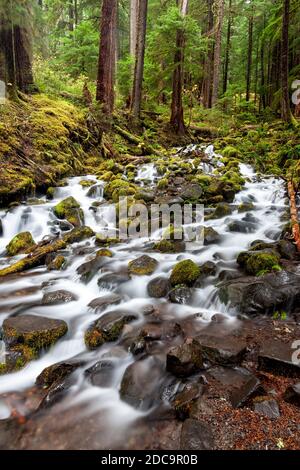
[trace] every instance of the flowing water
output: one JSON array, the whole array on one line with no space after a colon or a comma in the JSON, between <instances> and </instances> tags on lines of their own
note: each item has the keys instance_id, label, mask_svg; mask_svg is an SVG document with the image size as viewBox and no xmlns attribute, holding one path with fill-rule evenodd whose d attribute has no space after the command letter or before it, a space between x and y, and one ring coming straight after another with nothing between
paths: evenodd
<instances>
[{"instance_id":1,"label":"flowing water","mask_svg":"<svg viewBox=\"0 0 300 470\"><path fill-rule=\"evenodd\" d=\"M217 276L209 278L202 288L197 289L192 305L172 304L165 299L159 300L148 298L147 287L149 281L158 276L169 277L172 268L178 259L192 259L199 264L209 261L215 262L219 273L224 269L234 269L237 254L247 248L252 241L260 239L273 241L278 238L282 227L281 217L287 206L284 181L274 178L257 178L251 166L242 164L240 170L247 181L245 187L235 198L233 215L219 219L207 221L205 225L213 227L221 236L221 242L216 245L202 246L192 245L182 254L164 254L146 251L160 263L152 276L133 277L120 285L97 285L98 278L108 273L125 273L129 261L141 256L149 240L134 240L111 247L114 257L106 261L105 268L87 284L82 283L77 272L78 267L93 257L98 249L91 240L78 245L90 248L86 254L79 253L78 246L68 247L68 263L64 271L50 272L42 267L0 283L1 308L0 313L0 324L10 315L19 313L21 306L24 313L65 320L69 327L68 334L37 360L30 363L21 371L0 377L0 395L7 392L22 391L34 385L36 378L47 366L79 356L88 364L76 371L76 379L69 391L65 406L73 406L84 401L91 409L95 407L109 413L112 427L116 423L130 423L145 412L131 407L120 399L119 390L124 370L136 359L124 347L121 351L114 343L108 343L95 352L87 351L84 341L84 333L97 316L88 306L91 301L114 290L123 297L123 302L117 307L138 314L137 327L145 322L144 309L150 305L163 308L169 318L183 318L195 313L200 314L198 322L209 322L213 315L220 312L228 316L229 321L235 321L235 312L229 310L219 302L216 295ZM103 200L103 184L92 175L70 178L67 185L57 189L51 202L44 200L44 204L30 205L25 203L6 212L0 212L4 234L0 238L1 268L12 262L3 255L5 247L12 237L21 231L30 231L37 242L48 236L60 233L61 225L52 212L52 207L65 197L73 196L80 204L84 212L85 224L98 233L114 225L114 207ZM108 387L95 387L85 378L84 369L107 357L115 362L114 374ZM239 213L236 206L243 202L252 202L256 208L252 213L255 230L250 233L236 233L228 231L228 225L233 221L245 218L245 213ZM61 289L69 291L76 295L78 300L63 305L45 306L38 305L45 293ZM155 166L151 164L140 167L137 180L143 186L153 186L157 178ZM0 399L0 419L6 419L10 414L9 408ZM91 190L79 184L82 179L96 181ZM149 374L152 369L151 358L144 362L144 374ZM206 152L209 158L217 159L211 145ZM98 207L91 207L92 202L99 202ZM110 306L103 313L116 309Z\"/></svg>"}]
</instances>

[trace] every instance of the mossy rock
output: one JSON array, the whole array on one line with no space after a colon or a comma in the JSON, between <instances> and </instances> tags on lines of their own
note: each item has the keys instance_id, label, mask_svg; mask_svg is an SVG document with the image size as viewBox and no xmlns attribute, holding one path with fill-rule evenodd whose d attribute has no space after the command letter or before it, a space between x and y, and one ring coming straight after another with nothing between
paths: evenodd
<instances>
[{"instance_id":1,"label":"mossy rock","mask_svg":"<svg viewBox=\"0 0 300 470\"><path fill-rule=\"evenodd\" d=\"M46 195L47 199L51 200L54 199L55 189L54 187L49 187L46 192Z\"/></svg>"},{"instance_id":2,"label":"mossy rock","mask_svg":"<svg viewBox=\"0 0 300 470\"><path fill-rule=\"evenodd\" d=\"M119 202L119 197L133 196L135 195L137 190L135 186L131 183L123 179L117 178L107 184L104 189L104 197L107 199L112 199L115 203Z\"/></svg>"},{"instance_id":3,"label":"mossy rock","mask_svg":"<svg viewBox=\"0 0 300 470\"><path fill-rule=\"evenodd\" d=\"M226 216L231 215L232 211L231 206L230 208L229 204L223 203L219 203L212 214L207 217L207 219L216 219L221 218Z\"/></svg>"},{"instance_id":4,"label":"mossy rock","mask_svg":"<svg viewBox=\"0 0 300 470\"><path fill-rule=\"evenodd\" d=\"M191 286L194 285L195 281L199 278L201 274L201 270L199 266L191 260L183 260L174 266L171 274L170 281L172 286L183 285Z\"/></svg>"},{"instance_id":5,"label":"mossy rock","mask_svg":"<svg viewBox=\"0 0 300 470\"><path fill-rule=\"evenodd\" d=\"M3 338L5 343L10 347L20 344L35 348L35 350L40 350L51 346L59 339L67 333L68 329L67 324L63 321L39 316L29 315L24 315L16 317L10 317L4 320L2 328L3 328Z\"/></svg>"},{"instance_id":6,"label":"mossy rock","mask_svg":"<svg viewBox=\"0 0 300 470\"><path fill-rule=\"evenodd\" d=\"M97 182L93 180L82 180L78 183L84 188L89 188L95 185L96 183L97 185Z\"/></svg>"},{"instance_id":7,"label":"mossy rock","mask_svg":"<svg viewBox=\"0 0 300 470\"><path fill-rule=\"evenodd\" d=\"M247 203L245 202L241 204L238 207L238 212L240 213L247 212L251 211L255 209L255 207L253 203Z\"/></svg>"},{"instance_id":8,"label":"mossy rock","mask_svg":"<svg viewBox=\"0 0 300 470\"><path fill-rule=\"evenodd\" d=\"M22 232L14 237L9 243L6 247L6 251L8 256L15 256L19 254L23 254L28 252L36 246L35 242L30 232Z\"/></svg>"},{"instance_id":9,"label":"mossy rock","mask_svg":"<svg viewBox=\"0 0 300 470\"><path fill-rule=\"evenodd\" d=\"M237 259L238 264L245 269L246 273L255 276L282 269L280 268L280 255L272 250L263 251L244 252L240 253Z\"/></svg>"},{"instance_id":10,"label":"mossy rock","mask_svg":"<svg viewBox=\"0 0 300 470\"><path fill-rule=\"evenodd\" d=\"M75 227L81 226L84 222L84 215L79 203L71 196L58 203L53 210L55 215L60 219L65 219L71 224Z\"/></svg>"},{"instance_id":11,"label":"mossy rock","mask_svg":"<svg viewBox=\"0 0 300 470\"><path fill-rule=\"evenodd\" d=\"M94 236L95 234L93 230L90 227L86 226L80 226L82 227L74 228L74 229L63 236L63 241L67 243L68 244L78 243Z\"/></svg>"},{"instance_id":12,"label":"mossy rock","mask_svg":"<svg viewBox=\"0 0 300 470\"><path fill-rule=\"evenodd\" d=\"M106 314L101 317L86 331L85 336L85 343L88 349L93 350L98 348L107 342L113 342L118 340L122 333L124 326L136 320L137 316L128 312L117 311L113 311Z\"/></svg>"},{"instance_id":13,"label":"mossy rock","mask_svg":"<svg viewBox=\"0 0 300 470\"><path fill-rule=\"evenodd\" d=\"M49 271L53 271L55 270L59 271L63 269L65 267L66 263L66 259L65 257L61 255L57 255L47 264L47 268Z\"/></svg>"},{"instance_id":14,"label":"mossy rock","mask_svg":"<svg viewBox=\"0 0 300 470\"><path fill-rule=\"evenodd\" d=\"M179 253L185 251L185 244L183 241L179 240L167 240L163 239L154 245L154 249L162 253Z\"/></svg>"},{"instance_id":15,"label":"mossy rock","mask_svg":"<svg viewBox=\"0 0 300 470\"><path fill-rule=\"evenodd\" d=\"M128 264L128 270L130 274L142 276L147 275L151 275L157 269L158 263L155 259L150 257L147 255L143 255L137 259L132 261Z\"/></svg>"},{"instance_id":16,"label":"mossy rock","mask_svg":"<svg viewBox=\"0 0 300 470\"><path fill-rule=\"evenodd\" d=\"M106 234L98 233L97 232L95 241L96 245L101 246L106 246L113 245L121 242L120 241L118 238L106 238L105 235Z\"/></svg>"},{"instance_id":17,"label":"mossy rock","mask_svg":"<svg viewBox=\"0 0 300 470\"><path fill-rule=\"evenodd\" d=\"M109 257L109 258L113 257L113 255L112 251L106 248L101 248L103 249L98 250L96 254L97 257Z\"/></svg>"}]
</instances>

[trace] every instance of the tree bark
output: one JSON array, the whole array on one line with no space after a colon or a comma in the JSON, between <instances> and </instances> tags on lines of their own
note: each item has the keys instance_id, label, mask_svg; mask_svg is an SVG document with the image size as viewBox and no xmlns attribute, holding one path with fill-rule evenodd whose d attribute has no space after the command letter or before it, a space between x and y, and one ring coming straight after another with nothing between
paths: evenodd
<instances>
[{"instance_id":1,"label":"tree bark","mask_svg":"<svg viewBox=\"0 0 300 470\"><path fill-rule=\"evenodd\" d=\"M247 76L246 83L247 81L246 88L246 101L248 102L250 101L251 87L252 64L253 48L253 15L251 15L249 19L248 32L248 47L247 68Z\"/></svg>"},{"instance_id":2,"label":"tree bark","mask_svg":"<svg viewBox=\"0 0 300 470\"><path fill-rule=\"evenodd\" d=\"M202 93L203 95L203 104L205 108L211 108L212 102L212 90L213 74L214 52L214 45L212 40L208 47L207 56L204 67L204 76ZM213 34L214 26L213 4L214 0L207 0L208 11L207 24L207 37L211 38Z\"/></svg>"},{"instance_id":3,"label":"tree bark","mask_svg":"<svg viewBox=\"0 0 300 470\"><path fill-rule=\"evenodd\" d=\"M221 58L222 33L222 29L224 16L224 10L225 0L218 0L216 6L217 4L217 18L215 30L215 41L214 60L213 81L212 102L212 106L215 106L218 98L219 86L220 80Z\"/></svg>"},{"instance_id":4,"label":"tree bark","mask_svg":"<svg viewBox=\"0 0 300 470\"><path fill-rule=\"evenodd\" d=\"M74 16L75 16L73 0L69 0L69 31L72 32L74 31Z\"/></svg>"},{"instance_id":5,"label":"tree bark","mask_svg":"<svg viewBox=\"0 0 300 470\"><path fill-rule=\"evenodd\" d=\"M292 231L294 239L297 249L298 252L300 252L300 231L299 224L297 207L296 198L293 182L289 180L288 185L288 191L290 202L290 211L292 226Z\"/></svg>"},{"instance_id":6,"label":"tree bark","mask_svg":"<svg viewBox=\"0 0 300 470\"><path fill-rule=\"evenodd\" d=\"M281 110L281 116L283 120L288 123L292 123L292 115L290 106L289 87L288 81L289 77L289 56L288 58L289 50L289 33L290 11L290 0L283 0L283 22L282 27L281 50L281 85L282 89Z\"/></svg>"},{"instance_id":7,"label":"tree bark","mask_svg":"<svg viewBox=\"0 0 300 470\"><path fill-rule=\"evenodd\" d=\"M174 60L175 68L173 74L172 97L171 112L171 116L170 123L178 135L185 134L186 130L184 122L184 116L182 96L183 80L184 54L185 38L185 34L183 29L179 29L176 34L176 50ZM179 5L181 15L183 18L187 15L188 5L188 0L180 0Z\"/></svg>"},{"instance_id":8,"label":"tree bark","mask_svg":"<svg viewBox=\"0 0 300 470\"><path fill-rule=\"evenodd\" d=\"M117 10L117 0L103 0L101 21L100 28L100 43L97 84L96 98L103 106L103 112L107 114L112 114L114 106L114 94L115 72L115 60L116 38Z\"/></svg>"},{"instance_id":9,"label":"tree bark","mask_svg":"<svg viewBox=\"0 0 300 470\"><path fill-rule=\"evenodd\" d=\"M144 66L145 50L146 38L147 20L148 4L148 0L139 0L138 26L137 35L135 65L133 87L131 103L131 111L133 116L138 119L140 117L142 97L143 82Z\"/></svg>"},{"instance_id":10,"label":"tree bark","mask_svg":"<svg viewBox=\"0 0 300 470\"><path fill-rule=\"evenodd\" d=\"M229 9L228 18L227 35L226 46L225 57L224 72L223 93L224 95L227 91L228 79L229 66L230 56L231 39L232 21L232 0L229 0Z\"/></svg>"},{"instance_id":11,"label":"tree bark","mask_svg":"<svg viewBox=\"0 0 300 470\"><path fill-rule=\"evenodd\" d=\"M138 25L139 0L130 0L130 55L135 58L136 54L137 41Z\"/></svg>"}]
</instances>

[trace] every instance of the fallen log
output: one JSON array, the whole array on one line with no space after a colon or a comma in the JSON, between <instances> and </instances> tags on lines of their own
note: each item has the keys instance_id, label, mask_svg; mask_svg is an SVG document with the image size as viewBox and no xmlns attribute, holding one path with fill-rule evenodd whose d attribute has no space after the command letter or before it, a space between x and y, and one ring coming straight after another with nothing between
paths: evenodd
<instances>
[{"instance_id":1,"label":"fallen log","mask_svg":"<svg viewBox=\"0 0 300 470\"><path fill-rule=\"evenodd\" d=\"M163 154L158 151L150 145L145 143L141 139L115 124L114 128L118 134L119 134L124 138L130 143L142 147L146 153L156 155L162 158L163 158Z\"/></svg>"},{"instance_id":2,"label":"fallen log","mask_svg":"<svg viewBox=\"0 0 300 470\"><path fill-rule=\"evenodd\" d=\"M298 213L296 201L296 196L293 183L294 182L290 181L288 183L288 191L290 202L290 211L292 226L292 232L297 249L298 252L300 252L300 230L298 217Z\"/></svg>"}]
</instances>

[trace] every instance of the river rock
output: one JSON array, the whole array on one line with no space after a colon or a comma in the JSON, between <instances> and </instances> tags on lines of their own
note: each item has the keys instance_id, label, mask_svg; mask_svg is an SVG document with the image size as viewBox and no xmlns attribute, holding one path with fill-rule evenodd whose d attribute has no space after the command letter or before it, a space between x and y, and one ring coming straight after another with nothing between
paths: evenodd
<instances>
[{"instance_id":1,"label":"river rock","mask_svg":"<svg viewBox=\"0 0 300 470\"><path fill-rule=\"evenodd\" d=\"M3 325L3 338L6 344L10 346L10 347L19 344L26 345L35 349L38 350L49 347L68 332L67 324L63 320L52 319L44 317L31 315L23 315L16 317L10 317L4 320Z\"/></svg>"},{"instance_id":2,"label":"river rock","mask_svg":"<svg viewBox=\"0 0 300 470\"><path fill-rule=\"evenodd\" d=\"M64 290L59 290L57 291L45 293L42 299L42 304L45 305L57 305L65 303L69 303L78 300L78 297L74 294L68 291Z\"/></svg>"},{"instance_id":3,"label":"river rock","mask_svg":"<svg viewBox=\"0 0 300 470\"><path fill-rule=\"evenodd\" d=\"M300 407L300 382L288 387L284 394L284 400L295 405L296 406Z\"/></svg>"},{"instance_id":4,"label":"river rock","mask_svg":"<svg viewBox=\"0 0 300 470\"><path fill-rule=\"evenodd\" d=\"M231 214L232 212L232 210L229 204L225 203L219 203L212 214L208 216L208 219L215 219L222 218Z\"/></svg>"},{"instance_id":5,"label":"river rock","mask_svg":"<svg viewBox=\"0 0 300 470\"><path fill-rule=\"evenodd\" d=\"M175 287L175 286L180 285L193 286L195 282L199 277L201 273L200 267L195 263L191 260L187 259L179 262L173 268L170 279L171 285Z\"/></svg>"},{"instance_id":6,"label":"river rock","mask_svg":"<svg viewBox=\"0 0 300 470\"><path fill-rule=\"evenodd\" d=\"M254 406L254 411L259 414L265 416L270 419L276 419L280 417L280 412L278 404L276 400L275 399L271 399L264 397L259 397L255 399Z\"/></svg>"},{"instance_id":7,"label":"river rock","mask_svg":"<svg viewBox=\"0 0 300 470\"><path fill-rule=\"evenodd\" d=\"M192 301L194 293L193 289L190 288L185 286L178 286L174 288L169 292L169 299L172 303L183 304L190 304Z\"/></svg>"},{"instance_id":8,"label":"river rock","mask_svg":"<svg viewBox=\"0 0 300 470\"><path fill-rule=\"evenodd\" d=\"M56 205L53 210L54 213L58 219L65 219L71 224L75 227L79 227L79 226L83 225L84 219L84 215L79 203L72 196L65 199Z\"/></svg>"},{"instance_id":9,"label":"river rock","mask_svg":"<svg viewBox=\"0 0 300 470\"><path fill-rule=\"evenodd\" d=\"M46 263L48 271L60 270L64 268L66 264L66 259L65 257L61 255L56 255L58 254L54 253L53 254L46 258Z\"/></svg>"},{"instance_id":10,"label":"river rock","mask_svg":"<svg viewBox=\"0 0 300 470\"><path fill-rule=\"evenodd\" d=\"M96 349L101 346L106 342L112 342L117 340L121 335L123 329L125 325L132 322L137 319L136 315L129 312L124 311L120 310L121 311L113 311L106 314L101 317L89 328L85 334L85 342L88 349Z\"/></svg>"},{"instance_id":11,"label":"river rock","mask_svg":"<svg viewBox=\"0 0 300 470\"><path fill-rule=\"evenodd\" d=\"M204 334L202 334L194 338L194 342L198 347L202 357L214 364L226 365L237 364L241 362L246 352L247 345L245 341L239 338L232 335L223 336L215 336Z\"/></svg>"},{"instance_id":12,"label":"river rock","mask_svg":"<svg viewBox=\"0 0 300 470\"><path fill-rule=\"evenodd\" d=\"M182 335L182 330L181 326L177 323L173 321L168 321L160 323L152 323L146 324L140 332L137 338L135 339L130 347L131 354L137 355L145 353L151 353L151 348L153 344L158 341L168 341L171 339L176 338Z\"/></svg>"},{"instance_id":13,"label":"river rock","mask_svg":"<svg viewBox=\"0 0 300 470\"><path fill-rule=\"evenodd\" d=\"M77 274L79 274L81 282L85 283L85 284L89 283L98 272L103 265L103 260L101 256L98 257L98 256L93 259L83 264L77 268Z\"/></svg>"},{"instance_id":14,"label":"river rock","mask_svg":"<svg viewBox=\"0 0 300 470\"><path fill-rule=\"evenodd\" d=\"M252 275L256 275L262 273L264 274L271 271L275 268L279 266L280 262L280 257L278 253L273 250L267 250L263 251L249 251L240 253L237 259L237 263L245 270L247 274Z\"/></svg>"},{"instance_id":15,"label":"river rock","mask_svg":"<svg viewBox=\"0 0 300 470\"><path fill-rule=\"evenodd\" d=\"M295 244L290 241L286 240L281 240L276 244L279 252L282 257L289 260L293 260L295 257L297 252Z\"/></svg>"},{"instance_id":16,"label":"river rock","mask_svg":"<svg viewBox=\"0 0 300 470\"><path fill-rule=\"evenodd\" d=\"M56 382L61 381L72 373L78 368L83 365L83 362L78 362L72 361L70 362L63 362L57 363L46 368L39 375L36 380L36 385L43 387L49 388L52 384Z\"/></svg>"},{"instance_id":17,"label":"river rock","mask_svg":"<svg viewBox=\"0 0 300 470\"><path fill-rule=\"evenodd\" d=\"M105 289L113 291L117 289L120 285L129 281L130 281L130 278L128 274L108 273L100 277L97 282L99 287L102 289Z\"/></svg>"},{"instance_id":18,"label":"river rock","mask_svg":"<svg viewBox=\"0 0 300 470\"><path fill-rule=\"evenodd\" d=\"M273 373L277 375L296 377L300 377L300 362L293 359L293 354L296 350L293 346L293 341L288 341L275 337L273 338L265 339L261 345L258 357L259 369L264 371Z\"/></svg>"},{"instance_id":19,"label":"river rock","mask_svg":"<svg viewBox=\"0 0 300 470\"><path fill-rule=\"evenodd\" d=\"M225 394L228 400L235 409L243 405L258 389L260 385L259 379L253 374L246 369L241 367L230 368L230 367L217 366L210 369L209 370L206 377L210 383L210 376L221 385L221 390L216 391L222 395Z\"/></svg>"},{"instance_id":20,"label":"river rock","mask_svg":"<svg viewBox=\"0 0 300 470\"><path fill-rule=\"evenodd\" d=\"M202 369L203 367L203 362L202 351L198 344L191 339L189 337L182 345L174 347L167 353L166 367L167 371L178 377L187 377Z\"/></svg>"},{"instance_id":21,"label":"river rock","mask_svg":"<svg viewBox=\"0 0 300 470\"><path fill-rule=\"evenodd\" d=\"M122 301L122 297L116 294L112 293L112 294L105 295L102 297L97 298L92 301L88 304L88 307L96 311L97 313L105 309L109 306L118 304Z\"/></svg>"},{"instance_id":22,"label":"river rock","mask_svg":"<svg viewBox=\"0 0 300 470\"><path fill-rule=\"evenodd\" d=\"M100 387L111 387L113 382L113 378L115 370L115 362L110 360L101 360L96 363L91 367L85 370L85 375L92 384L92 385Z\"/></svg>"},{"instance_id":23,"label":"river rock","mask_svg":"<svg viewBox=\"0 0 300 470\"><path fill-rule=\"evenodd\" d=\"M146 275L151 275L156 269L158 265L158 262L153 258L147 255L144 255L139 258L135 260L130 262L128 266L128 270L130 274L139 275L141 276Z\"/></svg>"},{"instance_id":24,"label":"river rock","mask_svg":"<svg viewBox=\"0 0 300 470\"><path fill-rule=\"evenodd\" d=\"M121 398L132 406L145 410L151 407L159 401L161 391L159 385L164 375L164 368L163 363L154 357L151 357L144 360L135 362L129 366L126 370L121 383L120 392Z\"/></svg>"},{"instance_id":25,"label":"river rock","mask_svg":"<svg viewBox=\"0 0 300 470\"><path fill-rule=\"evenodd\" d=\"M14 256L28 252L35 247L35 242L30 232L22 232L15 236L9 243L6 247L6 251L8 256Z\"/></svg>"},{"instance_id":26,"label":"river rock","mask_svg":"<svg viewBox=\"0 0 300 470\"><path fill-rule=\"evenodd\" d=\"M184 187L181 193L181 196L184 201L189 201L193 203L198 203L201 198L203 194L203 190L200 184L194 183L188 185Z\"/></svg>"},{"instance_id":27,"label":"river rock","mask_svg":"<svg viewBox=\"0 0 300 470\"><path fill-rule=\"evenodd\" d=\"M214 446L214 440L211 428L207 423L193 419L187 419L183 424L182 428L180 444L180 450L189 451L213 450Z\"/></svg>"},{"instance_id":28,"label":"river rock","mask_svg":"<svg viewBox=\"0 0 300 470\"><path fill-rule=\"evenodd\" d=\"M202 396L204 389L204 385L200 383L187 382L189 383L184 384L183 389L178 392L172 400L171 403L172 408L174 408L177 418L181 420L184 420L190 417L191 408L196 401Z\"/></svg>"},{"instance_id":29,"label":"river rock","mask_svg":"<svg viewBox=\"0 0 300 470\"><path fill-rule=\"evenodd\" d=\"M245 233L254 233L257 229L257 225L251 222L247 222L243 220L234 220L228 224L228 229L230 232Z\"/></svg>"},{"instance_id":30,"label":"river rock","mask_svg":"<svg viewBox=\"0 0 300 470\"><path fill-rule=\"evenodd\" d=\"M170 285L169 280L163 277L157 277L150 281L147 287L147 290L150 297L157 298L162 298L167 296L170 289Z\"/></svg>"},{"instance_id":31,"label":"river rock","mask_svg":"<svg viewBox=\"0 0 300 470\"><path fill-rule=\"evenodd\" d=\"M271 313L275 311L285 310L287 311L291 310L299 304L300 300L300 276L291 272L283 270L279 272L270 273L257 278L249 277L240 278L228 281L220 285L219 290L219 296L221 301L227 305L238 310L240 312L246 314Z\"/></svg>"},{"instance_id":32,"label":"river rock","mask_svg":"<svg viewBox=\"0 0 300 470\"><path fill-rule=\"evenodd\" d=\"M204 230L204 245L206 246L212 244L217 244L221 241L221 237L216 230L215 230L211 227L205 227Z\"/></svg>"}]
</instances>

